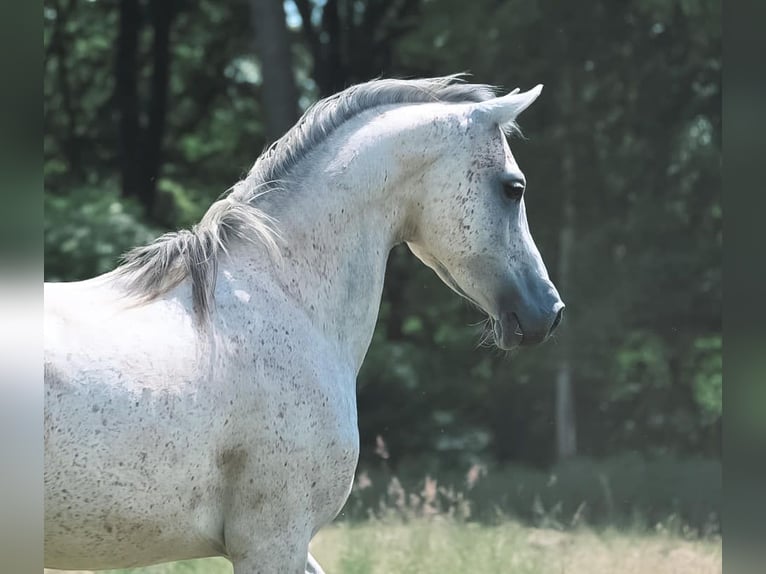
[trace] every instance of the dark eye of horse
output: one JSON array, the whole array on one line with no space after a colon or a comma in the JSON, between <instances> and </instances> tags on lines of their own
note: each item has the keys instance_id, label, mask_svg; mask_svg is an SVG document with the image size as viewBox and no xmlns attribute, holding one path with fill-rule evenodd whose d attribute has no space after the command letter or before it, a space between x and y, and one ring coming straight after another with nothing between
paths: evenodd
<instances>
[{"instance_id":1,"label":"dark eye of horse","mask_svg":"<svg viewBox=\"0 0 766 574\"><path fill-rule=\"evenodd\" d=\"M512 182L507 182L503 184L503 189L505 196L509 199L517 202L521 200L524 194L525 186L522 182L518 181Z\"/></svg>"}]
</instances>

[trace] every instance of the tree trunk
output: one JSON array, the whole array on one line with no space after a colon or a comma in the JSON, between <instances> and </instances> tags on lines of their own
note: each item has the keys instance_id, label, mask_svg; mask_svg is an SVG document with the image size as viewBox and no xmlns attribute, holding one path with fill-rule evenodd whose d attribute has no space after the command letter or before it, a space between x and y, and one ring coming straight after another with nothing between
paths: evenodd
<instances>
[{"instance_id":1,"label":"tree trunk","mask_svg":"<svg viewBox=\"0 0 766 574\"><path fill-rule=\"evenodd\" d=\"M556 437L557 459L561 460L575 456L577 452L576 422L574 404L571 356L571 335L564 326L563 332L559 338L559 361L556 377ZM571 186L565 184L564 219L559 238L560 244L558 283L561 292L566 293L568 287L571 283L569 279L569 270L572 247L574 243L574 208L571 196ZM571 163L571 157L565 157L564 163Z\"/></svg>"},{"instance_id":2,"label":"tree trunk","mask_svg":"<svg viewBox=\"0 0 766 574\"><path fill-rule=\"evenodd\" d=\"M65 124L65 130L61 137L65 144L61 152L66 156L69 170L78 176L82 177L82 167L80 159L80 143L76 133L76 127L78 123L72 99L72 93L69 75L69 55L68 51L69 39L65 37L66 26L74 6L71 0L67 4L65 9L59 1L55 0L54 5L56 12L56 19L49 50L56 56L58 89L61 95Z\"/></svg>"},{"instance_id":3,"label":"tree trunk","mask_svg":"<svg viewBox=\"0 0 766 574\"><path fill-rule=\"evenodd\" d=\"M572 342L571 331L565 323L559 336L559 353L556 380L556 452L558 461L570 458L577 454L577 442L572 371ZM574 244L575 211L573 190L575 185L575 149L572 143L572 134L565 133L563 138L562 161L563 215L559 238L558 285L560 291L565 294L571 284L571 263ZM564 73L561 92L562 114L564 118L571 118L573 109L572 101L574 92L570 76Z\"/></svg>"},{"instance_id":4,"label":"tree trunk","mask_svg":"<svg viewBox=\"0 0 766 574\"><path fill-rule=\"evenodd\" d=\"M140 135L137 87L137 61L138 37L141 20L140 9L138 0L120 0L120 17L115 76L115 96L119 113L119 158L123 196L130 197L139 195L141 172L139 152L141 146L139 141Z\"/></svg>"},{"instance_id":5,"label":"tree trunk","mask_svg":"<svg viewBox=\"0 0 766 574\"><path fill-rule=\"evenodd\" d=\"M282 0L250 0L252 26L255 36L255 47L261 63L262 85L262 100L268 140L274 141L283 135L297 121L297 92L293 72L290 42Z\"/></svg>"},{"instance_id":6,"label":"tree trunk","mask_svg":"<svg viewBox=\"0 0 766 574\"><path fill-rule=\"evenodd\" d=\"M155 219L159 216L154 212L157 182L162 164L162 146L165 133L170 54L169 45L171 24L175 13L175 0L152 0L151 5L153 33L152 59L153 65L151 83L151 99L149 105L149 121L146 132L146 142L141 186L139 190L139 198L147 213Z\"/></svg>"}]
</instances>

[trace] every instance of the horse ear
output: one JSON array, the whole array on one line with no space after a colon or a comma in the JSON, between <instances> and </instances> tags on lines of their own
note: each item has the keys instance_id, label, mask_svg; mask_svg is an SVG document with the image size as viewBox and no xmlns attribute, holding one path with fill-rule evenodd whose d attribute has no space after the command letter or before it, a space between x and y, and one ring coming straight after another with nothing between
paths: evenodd
<instances>
[{"instance_id":1,"label":"horse ear","mask_svg":"<svg viewBox=\"0 0 766 574\"><path fill-rule=\"evenodd\" d=\"M532 104L542 92L543 84L539 84L533 88L521 94L518 88L508 94L479 104L499 126L503 127L513 123L518 115Z\"/></svg>"}]
</instances>

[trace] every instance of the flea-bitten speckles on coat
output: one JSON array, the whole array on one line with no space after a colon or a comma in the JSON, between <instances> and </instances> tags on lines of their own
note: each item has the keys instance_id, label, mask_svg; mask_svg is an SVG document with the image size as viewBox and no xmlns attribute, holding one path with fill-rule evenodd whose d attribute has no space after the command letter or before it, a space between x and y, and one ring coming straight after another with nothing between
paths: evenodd
<instances>
[{"instance_id":1,"label":"flea-bitten speckles on coat","mask_svg":"<svg viewBox=\"0 0 766 574\"><path fill-rule=\"evenodd\" d=\"M389 251L403 241L456 292L478 304L501 325L498 345L517 345L510 316L545 307L555 292L527 229L523 203L507 202L500 181L521 175L502 132L540 91L494 98L486 86L462 84L453 77L429 80L372 82L322 102L257 162L246 179L213 205L196 229L171 235L133 253L118 271L88 281L45 286L45 562L48 567L68 569L126 568L173 560L222 555L233 561L234 574L302 573L321 569L307 553L310 538L339 512L350 491L359 452L355 382L375 328ZM543 329L544 317L524 326Z\"/></svg>"}]
</instances>

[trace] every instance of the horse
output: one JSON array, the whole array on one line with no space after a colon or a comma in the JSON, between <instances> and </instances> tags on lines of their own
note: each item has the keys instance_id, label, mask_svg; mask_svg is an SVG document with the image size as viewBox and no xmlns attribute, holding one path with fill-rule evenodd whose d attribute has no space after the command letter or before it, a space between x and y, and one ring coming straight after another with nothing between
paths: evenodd
<instances>
[{"instance_id":1,"label":"horse","mask_svg":"<svg viewBox=\"0 0 766 574\"><path fill-rule=\"evenodd\" d=\"M294 127L260 156L245 177L216 200L194 228L165 235L128 253L116 269L85 281L46 284L44 313L45 563L48 568L92 570L135 567L183 559L224 556L232 562L234 574L322 572L308 548L313 535L337 515L350 493L359 453L355 384L376 324L388 255L393 246L403 243L449 287L488 315L496 346L505 350L543 342L560 323L564 306L530 234L525 211L526 178L512 155L506 136L517 129L516 117L540 95L542 86L497 96L494 88L451 76L416 80L380 79L351 87L310 107Z\"/></svg>"}]
</instances>

